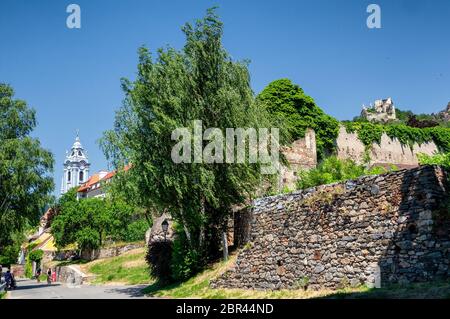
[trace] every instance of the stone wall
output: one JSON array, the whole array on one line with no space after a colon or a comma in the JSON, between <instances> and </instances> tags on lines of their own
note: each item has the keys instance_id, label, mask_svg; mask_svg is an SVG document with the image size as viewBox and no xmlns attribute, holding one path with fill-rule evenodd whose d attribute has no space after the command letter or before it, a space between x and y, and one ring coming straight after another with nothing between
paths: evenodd
<instances>
[{"instance_id":1,"label":"stone wall","mask_svg":"<svg viewBox=\"0 0 450 319\"><path fill-rule=\"evenodd\" d=\"M16 278L25 278L25 269L24 265L14 264L12 265L10 265L10 269L11 273L13 273Z\"/></svg>"},{"instance_id":2,"label":"stone wall","mask_svg":"<svg viewBox=\"0 0 450 319\"><path fill-rule=\"evenodd\" d=\"M235 265L210 285L214 287L268 289L295 288L306 286L312 289L325 288L335 289L350 285L384 286L390 283L402 283L431 280L449 276L450 248L450 225L448 212L442 210L440 205L448 195L445 172L440 168L432 166L423 167L376 176L363 177L357 180L322 186L289 194L263 198L255 201L251 220L250 241L239 254Z\"/></svg>"},{"instance_id":3,"label":"stone wall","mask_svg":"<svg viewBox=\"0 0 450 319\"><path fill-rule=\"evenodd\" d=\"M81 253L81 258L87 260L92 260L106 258L115 257L123 254L131 250L139 248L145 247L145 242L140 242L138 243L128 243L120 245L108 247L103 247L99 249L93 250L86 250Z\"/></svg>"},{"instance_id":4,"label":"stone wall","mask_svg":"<svg viewBox=\"0 0 450 319\"><path fill-rule=\"evenodd\" d=\"M290 163L289 167L282 167L280 175L282 179L281 184L290 188L294 188L295 183L297 179L297 172L301 169L308 169L315 168L317 164L317 156L315 132L312 129L308 129L305 134L305 137L298 140L294 141L290 147L283 147L281 150L286 159Z\"/></svg>"},{"instance_id":5,"label":"stone wall","mask_svg":"<svg viewBox=\"0 0 450 319\"><path fill-rule=\"evenodd\" d=\"M62 283L75 286L79 286L88 281L89 277L80 270L77 265L71 265L67 266L58 266L51 269L56 271L56 281ZM47 274L48 267L44 266L42 270L43 270L42 274Z\"/></svg>"},{"instance_id":6,"label":"stone wall","mask_svg":"<svg viewBox=\"0 0 450 319\"><path fill-rule=\"evenodd\" d=\"M398 139L392 139L384 133L382 136L380 145L374 142L369 153L370 157L370 163L374 165L381 164L394 164L400 167L413 167L418 166L418 161L417 154L420 153L431 155L438 153L438 148L434 142L425 143L420 145L416 143L412 148L406 145L402 145ZM352 159L359 163L363 163L365 155L365 146L359 139L356 133L348 133L345 128L341 125L338 137L336 141L338 157L342 159Z\"/></svg>"}]
</instances>

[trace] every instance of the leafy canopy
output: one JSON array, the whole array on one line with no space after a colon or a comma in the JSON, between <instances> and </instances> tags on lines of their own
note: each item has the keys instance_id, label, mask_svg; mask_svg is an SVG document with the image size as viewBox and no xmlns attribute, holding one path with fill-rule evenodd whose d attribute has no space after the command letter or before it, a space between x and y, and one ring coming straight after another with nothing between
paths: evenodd
<instances>
[{"instance_id":1,"label":"leafy canopy","mask_svg":"<svg viewBox=\"0 0 450 319\"><path fill-rule=\"evenodd\" d=\"M143 226L139 220L134 220L134 208L121 201L113 201L109 199L90 198L77 200L76 197L77 188L73 188L61 197L58 203L58 214L53 218L51 231L54 237L57 247L62 248L71 244L77 244L78 248L82 250L89 249L95 249L101 246L105 239L120 240L142 240L147 227L145 222Z\"/></svg>"},{"instance_id":2,"label":"leafy canopy","mask_svg":"<svg viewBox=\"0 0 450 319\"><path fill-rule=\"evenodd\" d=\"M14 90L8 85L0 83L0 256L2 248L12 244L12 235L23 230L26 225L36 225L44 209L51 199L50 193L53 189L53 180L50 174L53 170L53 156L49 151L42 148L38 139L29 136L36 126L35 110L28 108L25 101L14 99Z\"/></svg>"},{"instance_id":3,"label":"leafy canopy","mask_svg":"<svg viewBox=\"0 0 450 319\"><path fill-rule=\"evenodd\" d=\"M159 49L154 57L146 48L139 48L138 74L135 81L122 80L125 97L122 108L117 112L113 130L105 132L101 144L108 159L117 167L132 163L129 179L134 185L127 188L133 190L139 206L160 212L167 210L182 227L191 248L204 251L210 243L214 246L215 240L210 240L231 210L232 205L241 203L252 195L261 181L259 165L246 162L242 164L175 164L171 158L171 151L176 142L171 139L172 131L177 128L193 128L193 120L201 120L204 128L219 128L224 136L226 128L248 128L271 127L265 112L254 103L247 63L233 61L222 45L223 26L213 9L209 9L205 18L197 21L195 25L187 24L182 28L187 40L181 52L172 48Z\"/></svg>"},{"instance_id":4,"label":"leafy canopy","mask_svg":"<svg viewBox=\"0 0 450 319\"><path fill-rule=\"evenodd\" d=\"M313 128L316 134L317 151L319 159L324 158L326 154L332 153L334 149L335 141L337 137L339 128L339 122L332 117L324 113L322 109L318 107L310 96L306 95L301 87L293 83L288 79L280 79L270 83L257 97L257 101L266 107L276 123L285 131L287 131L287 136L294 140L304 137L307 128Z\"/></svg>"}]
</instances>

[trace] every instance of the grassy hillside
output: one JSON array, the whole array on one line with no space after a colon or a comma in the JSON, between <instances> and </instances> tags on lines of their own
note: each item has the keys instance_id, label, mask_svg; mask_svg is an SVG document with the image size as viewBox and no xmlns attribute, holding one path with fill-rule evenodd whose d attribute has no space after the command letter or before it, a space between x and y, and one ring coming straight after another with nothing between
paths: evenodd
<instances>
[{"instance_id":1,"label":"grassy hillside","mask_svg":"<svg viewBox=\"0 0 450 319\"><path fill-rule=\"evenodd\" d=\"M209 285L210 281L220 275L236 262L237 254L232 255L227 262L220 262L212 265L205 271L185 282L165 286L161 286L150 277L148 267L145 261L145 249L141 248L129 252L121 256L98 260L79 265L82 271L90 275L95 275L91 282L93 284L150 284L143 292L152 296L171 298L239 298L254 298L258 299L271 298L299 299L322 298L342 299L349 298L387 298L391 299L416 298L422 299L431 298L450 298L450 280L430 283L421 283L405 286L395 286L379 289L370 289L366 287L348 288L336 291L331 290L307 291L301 290L259 291L243 289L211 289Z\"/></svg>"},{"instance_id":2,"label":"grassy hillside","mask_svg":"<svg viewBox=\"0 0 450 319\"><path fill-rule=\"evenodd\" d=\"M80 269L87 274L95 276L90 283L94 284L111 284L116 283L133 285L134 284L138 284L151 283L152 281L149 274L149 270L145 260L145 248L140 248L138 249L132 250L120 256L97 260L84 264L80 265Z\"/></svg>"},{"instance_id":3,"label":"grassy hillside","mask_svg":"<svg viewBox=\"0 0 450 319\"><path fill-rule=\"evenodd\" d=\"M185 282L162 287L157 282L144 289L144 292L152 296L175 298L236 298L288 298L293 299L314 298L326 296L334 292L325 290L321 291L287 290L273 291L258 291L243 289L211 289L209 286L210 280L217 277L232 265L236 260L236 255L234 255L226 262L221 262L213 265L208 269L191 279ZM348 289L344 292L359 292L364 291L364 289Z\"/></svg>"},{"instance_id":4,"label":"grassy hillside","mask_svg":"<svg viewBox=\"0 0 450 319\"><path fill-rule=\"evenodd\" d=\"M232 265L236 260L236 255L233 255L228 262L221 262L213 265L208 269L188 281L163 287L155 283L144 289L144 292L152 296L175 298L244 298L267 299L271 298L275 299L279 298L286 299L335 298L398 298L450 298L450 280L442 282L425 283L410 285L406 287L396 286L380 289L370 289L366 287L348 288L336 291L331 290L305 291L301 289L295 290L264 291L260 291L241 289L213 289L209 288L210 280L217 277Z\"/></svg>"}]
</instances>

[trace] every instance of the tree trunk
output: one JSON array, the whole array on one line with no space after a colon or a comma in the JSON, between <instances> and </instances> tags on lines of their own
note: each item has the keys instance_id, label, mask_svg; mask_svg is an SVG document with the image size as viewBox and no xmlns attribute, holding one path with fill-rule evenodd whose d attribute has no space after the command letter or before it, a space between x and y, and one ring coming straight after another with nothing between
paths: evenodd
<instances>
[{"instance_id":1,"label":"tree trunk","mask_svg":"<svg viewBox=\"0 0 450 319\"><path fill-rule=\"evenodd\" d=\"M222 236L223 251L223 255L224 261L227 261L228 259L228 247L227 236L227 232L225 231L223 231Z\"/></svg>"},{"instance_id":2,"label":"tree trunk","mask_svg":"<svg viewBox=\"0 0 450 319\"><path fill-rule=\"evenodd\" d=\"M143 211L144 211L143 213L145 220L146 218L146 222L147 222L149 227L152 227L153 223L152 224L153 219L153 215L149 209L148 208L144 208Z\"/></svg>"},{"instance_id":3,"label":"tree trunk","mask_svg":"<svg viewBox=\"0 0 450 319\"><path fill-rule=\"evenodd\" d=\"M191 235L188 228L186 224L186 219L185 221L184 215L181 209L180 210L180 215L182 220L183 226L184 231L188 242L189 246L192 247Z\"/></svg>"},{"instance_id":4,"label":"tree trunk","mask_svg":"<svg viewBox=\"0 0 450 319\"><path fill-rule=\"evenodd\" d=\"M202 222L200 226L199 241L199 249L203 252L205 241L205 226L203 222L205 214L205 201L203 197L202 196L201 203L201 218Z\"/></svg>"}]
</instances>

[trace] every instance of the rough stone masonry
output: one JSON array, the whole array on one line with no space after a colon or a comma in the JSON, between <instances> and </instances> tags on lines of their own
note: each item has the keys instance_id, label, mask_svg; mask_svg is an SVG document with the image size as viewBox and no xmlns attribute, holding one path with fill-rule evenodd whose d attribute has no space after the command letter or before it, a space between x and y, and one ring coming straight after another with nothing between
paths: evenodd
<instances>
[{"instance_id":1,"label":"rough stone masonry","mask_svg":"<svg viewBox=\"0 0 450 319\"><path fill-rule=\"evenodd\" d=\"M334 289L365 284L372 286L433 280L450 276L449 264L450 258L449 213L445 207L448 191L444 169L436 166L424 166L414 169L404 170L377 176L366 176L354 181L321 186L298 192L259 199L255 202L249 228L250 240L239 254L234 267L212 282L211 287L264 289L303 288L307 287L311 289L328 288Z\"/></svg>"}]
</instances>

